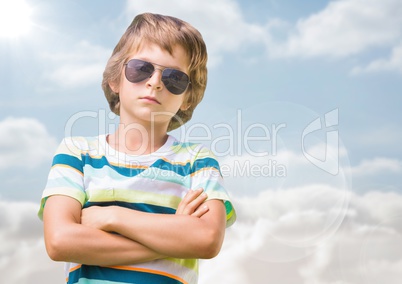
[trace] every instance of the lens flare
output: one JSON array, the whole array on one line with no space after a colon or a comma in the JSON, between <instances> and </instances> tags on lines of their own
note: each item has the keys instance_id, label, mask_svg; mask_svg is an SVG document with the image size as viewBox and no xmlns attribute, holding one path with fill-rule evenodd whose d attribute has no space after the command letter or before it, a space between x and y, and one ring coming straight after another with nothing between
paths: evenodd
<instances>
[{"instance_id":1,"label":"lens flare","mask_svg":"<svg viewBox=\"0 0 402 284\"><path fill-rule=\"evenodd\" d=\"M32 16L32 8L23 0L15 0L11 1L0 1L0 38L18 38L29 33L32 27L31 14Z\"/></svg>"}]
</instances>

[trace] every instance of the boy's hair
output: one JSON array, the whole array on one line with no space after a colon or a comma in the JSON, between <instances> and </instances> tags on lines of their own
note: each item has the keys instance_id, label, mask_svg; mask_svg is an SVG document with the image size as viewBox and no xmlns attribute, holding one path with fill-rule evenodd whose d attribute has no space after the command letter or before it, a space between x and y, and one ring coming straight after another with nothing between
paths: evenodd
<instances>
[{"instance_id":1,"label":"boy's hair","mask_svg":"<svg viewBox=\"0 0 402 284\"><path fill-rule=\"evenodd\" d=\"M174 45L179 45L184 49L188 56L190 64L188 68L189 72L190 82L184 100L189 109L183 111L179 110L171 120L168 127L168 131L175 129L190 120L195 107L201 102L205 91L207 80L207 50L201 34L192 26L186 22L174 17L148 13L144 13L136 16L114 49L103 74L102 87L110 107L111 111L118 115L120 114L120 104L119 95L110 88L109 83L119 85L122 71L130 55L137 51L145 44L155 44L172 54Z\"/></svg>"}]
</instances>

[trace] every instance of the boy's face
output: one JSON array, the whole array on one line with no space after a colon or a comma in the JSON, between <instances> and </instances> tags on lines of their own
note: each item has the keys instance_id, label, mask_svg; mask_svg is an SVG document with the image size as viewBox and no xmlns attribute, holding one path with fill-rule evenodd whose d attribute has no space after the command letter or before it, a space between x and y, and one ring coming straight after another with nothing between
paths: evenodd
<instances>
[{"instance_id":1,"label":"boy's face","mask_svg":"<svg viewBox=\"0 0 402 284\"><path fill-rule=\"evenodd\" d=\"M162 71L158 70L167 67L177 69L188 74L189 59L184 49L180 46L176 45L173 49L172 54L165 50L154 44L146 44L135 53L130 56L127 61L134 59L138 59L149 62L154 63L155 70L151 77L137 83L132 83L128 81L125 75L125 69L124 67L120 80L120 85L116 86L111 84L111 87L114 92L119 93L120 101L120 118L122 123L139 123L143 122L146 123L151 121L156 124L162 124L167 126L170 120L177 112L180 108L186 109L184 102L186 96L186 92L179 95L174 95L168 91L162 81Z\"/></svg>"}]
</instances>

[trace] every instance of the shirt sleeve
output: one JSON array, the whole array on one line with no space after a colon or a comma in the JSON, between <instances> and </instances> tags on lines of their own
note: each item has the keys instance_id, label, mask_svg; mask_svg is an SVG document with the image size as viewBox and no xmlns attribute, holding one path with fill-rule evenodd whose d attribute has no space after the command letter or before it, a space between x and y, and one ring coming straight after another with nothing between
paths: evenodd
<instances>
[{"instance_id":1,"label":"shirt sleeve","mask_svg":"<svg viewBox=\"0 0 402 284\"><path fill-rule=\"evenodd\" d=\"M77 200L83 205L86 198L84 187L83 170L82 155L82 151L80 146L82 143L79 138L73 138L69 137L62 140L53 158L52 166L50 170L45 188L43 192L40 207L38 214L39 218L43 219L43 212L47 198L53 195L62 195L71 197Z\"/></svg>"},{"instance_id":2,"label":"shirt sleeve","mask_svg":"<svg viewBox=\"0 0 402 284\"><path fill-rule=\"evenodd\" d=\"M192 164L191 175L191 189L195 190L202 187L208 196L207 200L218 199L223 201L226 209L226 220L227 218L226 227L230 226L235 222L236 218L236 213L227 191L225 190L223 177L221 173L219 163L214 155L208 148L202 147L195 157L195 158Z\"/></svg>"}]
</instances>

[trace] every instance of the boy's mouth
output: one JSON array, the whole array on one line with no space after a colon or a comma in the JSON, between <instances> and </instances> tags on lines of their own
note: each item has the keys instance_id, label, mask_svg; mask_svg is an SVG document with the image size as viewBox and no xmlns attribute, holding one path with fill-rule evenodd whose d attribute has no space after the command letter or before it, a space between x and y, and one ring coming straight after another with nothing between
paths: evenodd
<instances>
[{"instance_id":1,"label":"boy's mouth","mask_svg":"<svg viewBox=\"0 0 402 284\"><path fill-rule=\"evenodd\" d=\"M149 96L146 96L142 97L139 99L147 101L151 103L154 103L161 104L155 97Z\"/></svg>"}]
</instances>

